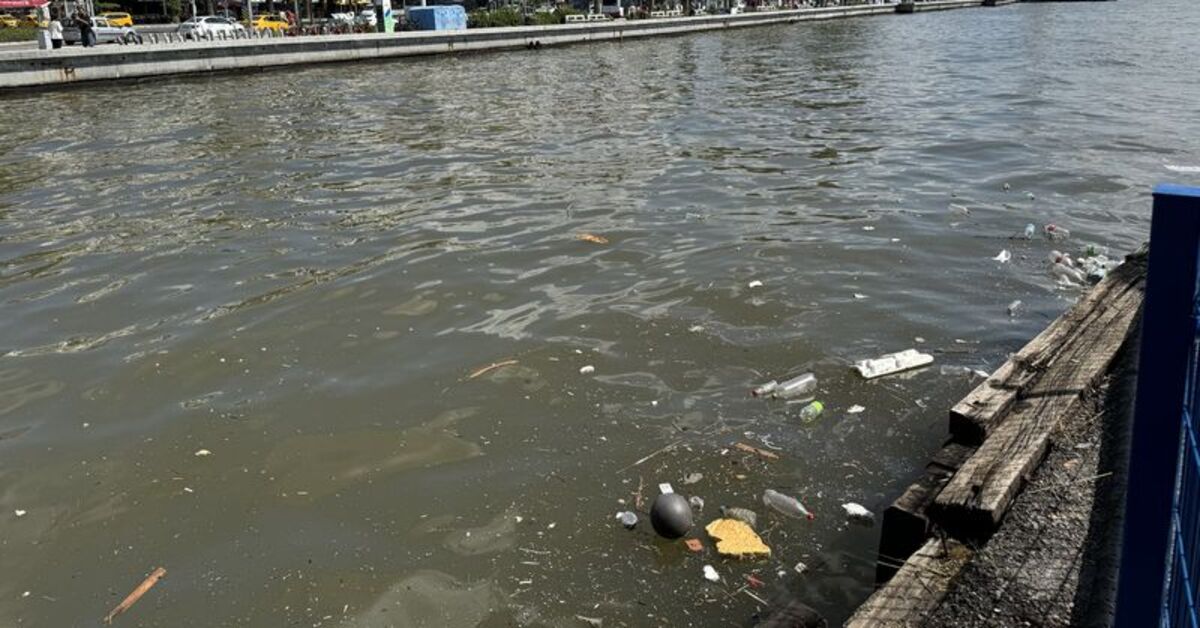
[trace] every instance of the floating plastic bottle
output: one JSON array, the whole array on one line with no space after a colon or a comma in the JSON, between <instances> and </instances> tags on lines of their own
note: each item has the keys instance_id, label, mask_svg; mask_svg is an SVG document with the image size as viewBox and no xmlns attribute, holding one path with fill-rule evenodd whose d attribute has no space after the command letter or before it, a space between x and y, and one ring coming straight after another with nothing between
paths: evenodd
<instances>
[{"instance_id":1,"label":"floating plastic bottle","mask_svg":"<svg viewBox=\"0 0 1200 628\"><path fill-rule=\"evenodd\" d=\"M1053 241L1059 241L1068 239L1070 236L1070 231L1051 223L1044 226L1044 233L1046 238Z\"/></svg>"},{"instance_id":2,"label":"floating plastic bottle","mask_svg":"<svg viewBox=\"0 0 1200 628\"><path fill-rule=\"evenodd\" d=\"M798 397L809 394L816 390L818 383L814 373L805 373L794 378L785 381L779 384L774 391L774 396L779 399L784 399Z\"/></svg>"},{"instance_id":3,"label":"floating plastic bottle","mask_svg":"<svg viewBox=\"0 0 1200 628\"><path fill-rule=\"evenodd\" d=\"M1082 272L1063 263L1057 263L1052 265L1051 272L1060 279L1068 283L1083 284L1086 278Z\"/></svg>"},{"instance_id":4,"label":"floating plastic bottle","mask_svg":"<svg viewBox=\"0 0 1200 628\"><path fill-rule=\"evenodd\" d=\"M1015 317L1019 312L1023 305L1021 300L1014 300L1008 305L1007 312L1010 317Z\"/></svg>"},{"instance_id":5,"label":"floating plastic bottle","mask_svg":"<svg viewBox=\"0 0 1200 628\"><path fill-rule=\"evenodd\" d=\"M1028 223L1025 228L1023 234L1024 239L1029 240L1033 239L1036 232L1036 226L1032 223Z\"/></svg>"},{"instance_id":6,"label":"floating plastic bottle","mask_svg":"<svg viewBox=\"0 0 1200 628\"><path fill-rule=\"evenodd\" d=\"M804 407L801 411L799 415L800 420L805 423L811 423L819 417L823 411L824 407L821 401L813 401Z\"/></svg>"},{"instance_id":7,"label":"floating plastic bottle","mask_svg":"<svg viewBox=\"0 0 1200 628\"><path fill-rule=\"evenodd\" d=\"M804 518L810 520L816 519L814 515L806 509L798 499L783 494L771 489L767 489L764 493L762 499L764 504L770 507L783 515L794 518Z\"/></svg>"},{"instance_id":8,"label":"floating plastic bottle","mask_svg":"<svg viewBox=\"0 0 1200 628\"><path fill-rule=\"evenodd\" d=\"M778 383L775 379L758 386L751 390L751 395L755 397L760 397L771 394L773 392L778 388Z\"/></svg>"}]
</instances>

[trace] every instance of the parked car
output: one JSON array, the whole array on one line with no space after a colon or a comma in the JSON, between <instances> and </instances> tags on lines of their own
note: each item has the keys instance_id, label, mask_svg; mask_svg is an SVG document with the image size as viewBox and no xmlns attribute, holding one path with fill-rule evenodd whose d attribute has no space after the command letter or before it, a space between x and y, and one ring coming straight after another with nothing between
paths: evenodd
<instances>
[{"instance_id":1,"label":"parked car","mask_svg":"<svg viewBox=\"0 0 1200 628\"><path fill-rule=\"evenodd\" d=\"M211 33L213 37L218 37L220 33L225 33L227 37L246 35L246 28L229 18L214 16L198 16L181 23L177 30L178 34L186 38L198 39Z\"/></svg>"},{"instance_id":2,"label":"parked car","mask_svg":"<svg viewBox=\"0 0 1200 628\"><path fill-rule=\"evenodd\" d=\"M134 23L131 14L124 12L107 12L99 14L99 17L103 17L106 18L111 26L127 26L132 27Z\"/></svg>"},{"instance_id":3,"label":"parked car","mask_svg":"<svg viewBox=\"0 0 1200 628\"><path fill-rule=\"evenodd\" d=\"M126 26L113 26L105 17L90 17L97 44L122 42L128 44L140 44L144 40L133 28ZM66 45L81 44L82 40L79 27L73 23L73 19L63 23L63 40Z\"/></svg>"},{"instance_id":4,"label":"parked car","mask_svg":"<svg viewBox=\"0 0 1200 628\"><path fill-rule=\"evenodd\" d=\"M356 17L354 13L350 12L337 12L330 14L330 20L336 24L344 24L351 25L355 23Z\"/></svg>"},{"instance_id":5,"label":"parked car","mask_svg":"<svg viewBox=\"0 0 1200 628\"><path fill-rule=\"evenodd\" d=\"M19 20L14 16L10 14L0 14L0 27L11 28L15 28L19 26Z\"/></svg>"},{"instance_id":6,"label":"parked car","mask_svg":"<svg viewBox=\"0 0 1200 628\"><path fill-rule=\"evenodd\" d=\"M377 16L374 10L362 10L356 16L355 20L356 24L373 27L377 26Z\"/></svg>"},{"instance_id":7,"label":"parked car","mask_svg":"<svg viewBox=\"0 0 1200 628\"><path fill-rule=\"evenodd\" d=\"M289 22L281 16L273 14L260 14L255 17L251 25L254 30L288 30L290 26Z\"/></svg>"}]
</instances>

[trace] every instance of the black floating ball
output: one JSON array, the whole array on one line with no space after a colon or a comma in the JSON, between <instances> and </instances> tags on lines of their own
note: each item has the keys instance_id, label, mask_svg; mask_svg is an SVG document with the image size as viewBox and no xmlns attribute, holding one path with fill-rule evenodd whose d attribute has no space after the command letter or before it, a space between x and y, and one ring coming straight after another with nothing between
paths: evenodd
<instances>
[{"instance_id":1,"label":"black floating ball","mask_svg":"<svg viewBox=\"0 0 1200 628\"><path fill-rule=\"evenodd\" d=\"M652 527L660 535L669 539L677 539L687 534L693 526L692 510L686 498L676 493L660 494L653 502L650 513Z\"/></svg>"}]
</instances>

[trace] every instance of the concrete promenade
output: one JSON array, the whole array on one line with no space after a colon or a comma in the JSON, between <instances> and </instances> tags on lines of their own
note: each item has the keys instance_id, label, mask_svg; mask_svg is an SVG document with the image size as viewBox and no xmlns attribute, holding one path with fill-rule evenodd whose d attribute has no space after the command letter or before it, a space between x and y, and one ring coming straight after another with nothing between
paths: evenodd
<instances>
[{"instance_id":1,"label":"concrete promenade","mask_svg":"<svg viewBox=\"0 0 1200 628\"><path fill-rule=\"evenodd\" d=\"M385 34L335 35L207 42L161 43L135 46L109 45L87 49L75 47L54 51L21 49L0 52L0 89L47 87L86 82L267 68L271 67L449 53L524 48L669 35L765 25L896 13L896 3L759 12L742 14L576 23L560 25L475 29L460 31L420 31ZM919 4L919 9L979 7L984 0L936 0Z\"/></svg>"}]
</instances>

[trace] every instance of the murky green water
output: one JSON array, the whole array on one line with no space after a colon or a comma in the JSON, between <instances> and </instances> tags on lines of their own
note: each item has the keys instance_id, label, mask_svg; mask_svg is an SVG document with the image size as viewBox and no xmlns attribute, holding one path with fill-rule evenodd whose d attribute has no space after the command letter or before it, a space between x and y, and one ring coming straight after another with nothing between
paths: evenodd
<instances>
[{"instance_id":1,"label":"murky green water","mask_svg":"<svg viewBox=\"0 0 1200 628\"><path fill-rule=\"evenodd\" d=\"M1056 287L1043 260L1054 244L1008 239L1030 222L1068 226L1071 251L1093 242L1124 254L1145 238L1151 184L1200 178L1165 166L1200 166L1200 90L1195 79L1200 17L1189 0L1031 5L779 27L619 44L101 86L0 98L0 583L0 625L92 626L156 565L169 575L117 623L124 626L580 626L578 616L604 618L604 625L746 626L767 609L742 589L749 573L766 583L750 593L769 602L796 596L838 622L870 592L878 529L845 524L839 505L854 500L880 513L946 436L946 409L975 383L940 366L992 369L1066 307L1078 293ZM723 504L756 508L772 559L742 564L701 556L612 520L662 481L706 500L703 523ZM811 369L819 376L826 415L806 426L793 407L747 397L751 384ZM914 346L935 353L935 367L866 384L847 369L851 361ZM758 498L767 487L804 497L816 521L785 520L766 512ZM727 451L737 441L777 452L775 463ZM509 359L518 361L471 379L476 369ZM707 562L724 577L715 585L701 577ZM576 240L583 232L606 236L607 245ZM990 260L1003 248L1015 254L1009 265ZM1005 309L1016 298L1026 307L1012 319Z\"/></svg>"}]
</instances>

